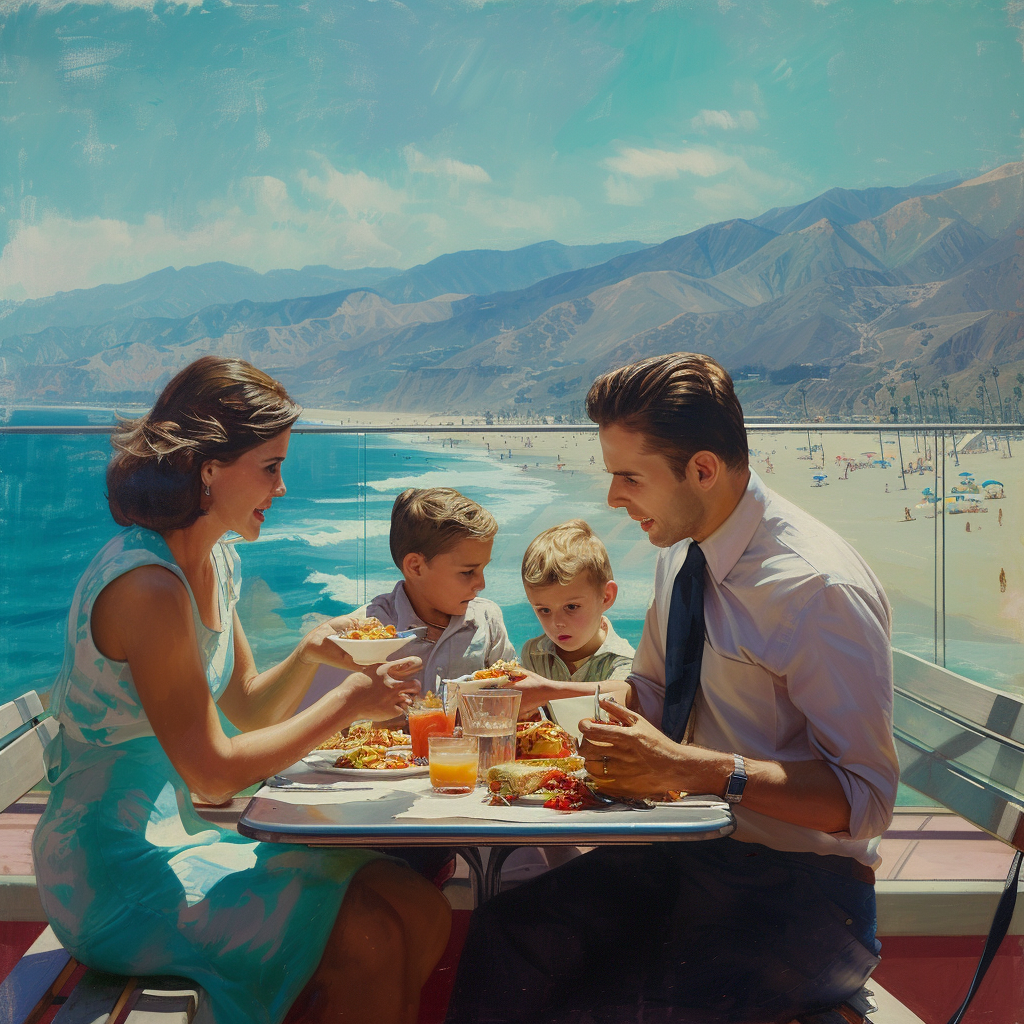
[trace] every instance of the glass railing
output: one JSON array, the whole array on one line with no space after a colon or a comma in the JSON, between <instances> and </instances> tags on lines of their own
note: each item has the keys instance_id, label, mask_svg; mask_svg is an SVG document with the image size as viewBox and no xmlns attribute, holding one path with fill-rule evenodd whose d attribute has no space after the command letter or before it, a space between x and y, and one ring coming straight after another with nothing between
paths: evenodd
<instances>
[{"instance_id":1,"label":"glass railing","mask_svg":"<svg viewBox=\"0 0 1024 1024\"><path fill-rule=\"evenodd\" d=\"M398 577L388 546L389 514L395 494L410 486L452 485L492 510L500 524L484 594L501 605L511 639L518 646L539 631L520 582L520 560L528 541L542 529L575 516L586 518L607 544L620 591L610 615L619 633L636 645L651 592L655 551L625 514L605 505L607 481L595 428L512 425L487 427L359 428L299 424L284 468L288 496L275 503L258 542L244 546L241 616L259 665L285 655L316 617L347 612L395 585ZM1024 694L1024 527L1016 466L1024 466L1024 439L1009 426L812 425L748 425L752 466L766 484L840 534L862 554L886 588L894 611L893 645L999 689ZM16 423L0 426L0 701L32 688L46 691L60 667L67 611L78 579L93 555L116 530L104 499L104 469L109 453L108 424L50 427Z\"/></svg>"}]
</instances>

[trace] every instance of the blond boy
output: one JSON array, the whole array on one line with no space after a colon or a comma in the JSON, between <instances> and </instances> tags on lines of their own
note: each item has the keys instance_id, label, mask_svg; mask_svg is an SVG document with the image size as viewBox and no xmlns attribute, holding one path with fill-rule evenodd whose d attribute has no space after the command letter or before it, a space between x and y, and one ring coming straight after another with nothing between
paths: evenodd
<instances>
[{"instance_id":1,"label":"blond boy","mask_svg":"<svg viewBox=\"0 0 1024 1024\"><path fill-rule=\"evenodd\" d=\"M499 606L478 595L485 587L484 570L489 562L498 524L492 515L478 504L451 488L406 489L395 501L392 512L390 542L392 556L403 577L391 592L377 597L367 606L366 614L401 629L427 626L426 639L410 641L401 651L401 656L418 656L423 660L422 689L434 689L439 678L452 678L484 668L501 659L513 659L516 654L507 634Z\"/></svg>"},{"instance_id":2,"label":"blond boy","mask_svg":"<svg viewBox=\"0 0 1024 1024\"><path fill-rule=\"evenodd\" d=\"M629 692L625 680L631 668L634 650L626 640L618 636L606 615L618 593L605 547L584 520L575 519L544 531L529 544L522 562L522 577L527 597L545 633L525 643L520 663L533 674L527 685L516 686L524 691L524 711L556 698L592 694L596 683L614 679L619 684L601 688L625 699Z\"/></svg>"}]
</instances>

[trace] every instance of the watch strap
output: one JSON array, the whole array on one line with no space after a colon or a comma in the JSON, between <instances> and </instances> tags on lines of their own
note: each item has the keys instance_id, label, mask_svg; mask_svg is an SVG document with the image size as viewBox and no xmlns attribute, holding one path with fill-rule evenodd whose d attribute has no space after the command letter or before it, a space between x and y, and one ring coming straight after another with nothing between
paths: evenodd
<instances>
[{"instance_id":1,"label":"watch strap","mask_svg":"<svg viewBox=\"0 0 1024 1024\"><path fill-rule=\"evenodd\" d=\"M747 776L743 757L738 754L733 754L734 760L734 769L728 778L724 796L725 800L730 803L737 803L741 801L747 780Z\"/></svg>"}]
</instances>

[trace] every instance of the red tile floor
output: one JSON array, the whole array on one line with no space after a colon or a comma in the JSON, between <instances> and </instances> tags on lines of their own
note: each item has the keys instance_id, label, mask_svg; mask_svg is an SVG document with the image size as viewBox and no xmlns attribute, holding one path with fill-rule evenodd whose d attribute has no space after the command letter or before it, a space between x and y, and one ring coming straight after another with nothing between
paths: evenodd
<instances>
[{"instance_id":1,"label":"red tile floor","mask_svg":"<svg viewBox=\"0 0 1024 1024\"><path fill-rule=\"evenodd\" d=\"M923 881L964 880L1003 881L1013 854L1006 846L961 819L941 809L901 809L879 847L883 861L878 880ZM982 947L982 935L884 935L883 960L876 973L876 979L928 1024L942 1024L951 1016L967 988ZM964 1024L1024 1024L1024 935L1008 935L966 1019ZM446 890L456 909L452 939L441 963L425 989L419 1024L437 1024L442 1021L469 918L468 880L464 866ZM0 815L0 875L32 875L30 837L41 807L29 797ZM42 928L44 924L0 920L0 979L6 974ZM510 856L503 876L509 884L522 881L544 868L535 851L524 849ZM227 824L231 811L216 813L218 823ZM0 917L13 916L6 908L0 906Z\"/></svg>"}]
</instances>

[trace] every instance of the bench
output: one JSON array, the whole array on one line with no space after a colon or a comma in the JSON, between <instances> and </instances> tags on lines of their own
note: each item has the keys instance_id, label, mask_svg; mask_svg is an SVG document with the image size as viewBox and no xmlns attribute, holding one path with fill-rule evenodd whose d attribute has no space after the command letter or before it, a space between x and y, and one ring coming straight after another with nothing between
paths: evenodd
<instances>
[{"instance_id":1,"label":"bench","mask_svg":"<svg viewBox=\"0 0 1024 1024\"><path fill-rule=\"evenodd\" d=\"M82 967L61 945L48 925L0 985L0 1023L5 1024L36 1024L57 1006L52 1024L189 1024L193 1021L203 990L189 979L177 977L122 977ZM56 733L56 722L46 717L37 693L32 691L0 707L0 811L4 810L35 786L43 777L43 750Z\"/></svg>"}]
</instances>

